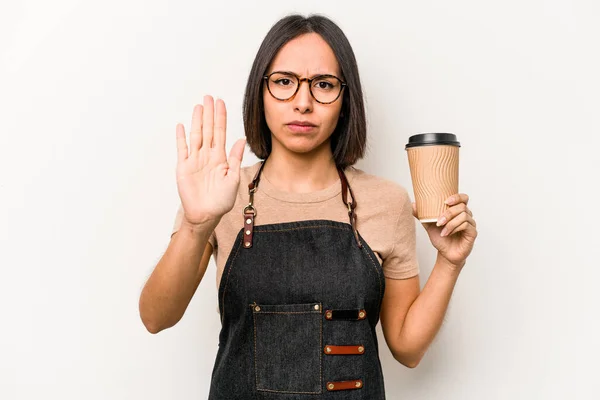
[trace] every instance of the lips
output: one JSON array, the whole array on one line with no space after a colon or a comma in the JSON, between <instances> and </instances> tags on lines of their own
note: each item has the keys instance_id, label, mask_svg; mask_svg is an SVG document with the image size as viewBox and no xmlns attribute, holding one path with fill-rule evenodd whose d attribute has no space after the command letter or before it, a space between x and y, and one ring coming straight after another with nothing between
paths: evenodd
<instances>
[{"instance_id":1,"label":"lips","mask_svg":"<svg viewBox=\"0 0 600 400\"><path fill-rule=\"evenodd\" d=\"M308 121L301 121L297 120L289 123L286 125L291 125L309 127L316 127L316 125Z\"/></svg>"},{"instance_id":2,"label":"lips","mask_svg":"<svg viewBox=\"0 0 600 400\"><path fill-rule=\"evenodd\" d=\"M287 126L290 131L296 133L304 133L312 131L316 128L316 125L311 123L307 121L293 121L289 123L288 122Z\"/></svg>"}]
</instances>

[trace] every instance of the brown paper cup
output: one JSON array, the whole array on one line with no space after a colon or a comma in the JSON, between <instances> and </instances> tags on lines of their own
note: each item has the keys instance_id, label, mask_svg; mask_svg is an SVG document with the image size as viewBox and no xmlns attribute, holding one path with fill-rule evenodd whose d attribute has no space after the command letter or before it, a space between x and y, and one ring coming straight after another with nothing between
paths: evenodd
<instances>
[{"instance_id":1,"label":"brown paper cup","mask_svg":"<svg viewBox=\"0 0 600 400\"><path fill-rule=\"evenodd\" d=\"M459 152L460 144L456 139L456 135L445 133L429 133L411 136L406 147L418 217L420 223L437 222L438 217L449 207L443 202L449 197L458 193L459 173Z\"/></svg>"}]
</instances>

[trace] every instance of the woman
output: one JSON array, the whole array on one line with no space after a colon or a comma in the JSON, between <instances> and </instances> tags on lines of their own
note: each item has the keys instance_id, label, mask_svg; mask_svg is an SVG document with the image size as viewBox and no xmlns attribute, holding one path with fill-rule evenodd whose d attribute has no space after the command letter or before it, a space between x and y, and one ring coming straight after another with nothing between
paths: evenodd
<instances>
[{"instance_id":1,"label":"woman","mask_svg":"<svg viewBox=\"0 0 600 400\"><path fill-rule=\"evenodd\" d=\"M222 324L209 399L311 399L320 398L385 399L384 384L378 352L376 326L380 318L387 345L398 362L411 368L417 366L441 325L454 285L478 235L466 194L457 194L448 199L449 208L436 224L423 224L438 254L436 263L422 293L420 289L415 239L415 210L404 187L351 167L365 153L366 127L361 86L354 54L343 32L329 19L319 16L304 17L295 15L284 18L272 27L259 49L247 83L243 110L247 144L262 161L252 166L241 168L245 140L236 141L227 159L225 152L226 110L223 101L206 96L203 105L194 108L188 149L183 125L177 124L177 182L181 203L169 247L151 275L140 297L140 316L149 331L155 333L178 323L204 274L213 250L216 258L219 310Z\"/></svg>"}]
</instances>

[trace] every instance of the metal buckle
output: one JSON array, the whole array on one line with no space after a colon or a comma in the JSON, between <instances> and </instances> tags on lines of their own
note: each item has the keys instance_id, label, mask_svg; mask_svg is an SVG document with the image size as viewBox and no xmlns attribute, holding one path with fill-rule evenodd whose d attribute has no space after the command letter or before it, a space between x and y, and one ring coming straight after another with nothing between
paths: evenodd
<instances>
[{"instance_id":1,"label":"metal buckle","mask_svg":"<svg viewBox=\"0 0 600 400\"><path fill-rule=\"evenodd\" d=\"M257 213L256 209L255 209L251 203L250 202L243 210L243 215L245 216L247 214L247 210L251 210L254 217L256 217Z\"/></svg>"}]
</instances>

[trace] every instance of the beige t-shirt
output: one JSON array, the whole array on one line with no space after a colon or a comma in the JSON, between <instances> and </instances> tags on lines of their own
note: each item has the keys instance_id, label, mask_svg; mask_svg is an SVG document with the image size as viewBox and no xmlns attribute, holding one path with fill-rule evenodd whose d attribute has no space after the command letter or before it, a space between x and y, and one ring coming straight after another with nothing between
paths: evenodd
<instances>
[{"instance_id":1,"label":"beige t-shirt","mask_svg":"<svg viewBox=\"0 0 600 400\"><path fill-rule=\"evenodd\" d=\"M420 274L416 251L416 220L412 214L412 205L407 190L397 183L367 173L355 167L349 167L344 171L356 199L357 229L363 238L374 252L382 266L385 277L395 279L406 279ZM309 193L294 193L282 191L274 187L262 173L254 199L254 206L257 212L255 226L303 220L324 219L349 223L348 211L342 200L340 180L322 190ZM238 193L233 209L223 216L209 240L214 250L213 255L217 267L216 282L218 288L225 265L238 233L243 227L243 208L249 204L248 186L260 166L260 161L253 165L242 168ZM180 204L176 215L172 234L179 230L183 217L183 210Z\"/></svg>"}]
</instances>

